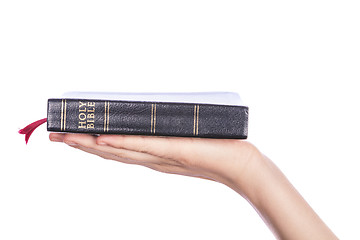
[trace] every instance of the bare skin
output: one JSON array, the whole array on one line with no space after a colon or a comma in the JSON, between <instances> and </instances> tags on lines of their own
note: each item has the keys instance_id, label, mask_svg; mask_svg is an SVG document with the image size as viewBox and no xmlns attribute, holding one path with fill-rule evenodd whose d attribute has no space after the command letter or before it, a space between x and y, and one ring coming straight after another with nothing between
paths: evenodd
<instances>
[{"instance_id":1,"label":"bare skin","mask_svg":"<svg viewBox=\"0 0 360 240\"><path fill-rule=\"evenodd\" d=\"M162 172L203 178L219 182L226 185L234 190L249 201L278 239L338 239L301 196L277 167L253 145L247 141L237 140L189 138L142 136L114 135L107 135L95 136L84 134L73 134L51 133L49 137L52 142L63 142L73 147L89 153L94 154L106 159L110 159L129 164L138 164Z\"/></svg>"}]
</instances>

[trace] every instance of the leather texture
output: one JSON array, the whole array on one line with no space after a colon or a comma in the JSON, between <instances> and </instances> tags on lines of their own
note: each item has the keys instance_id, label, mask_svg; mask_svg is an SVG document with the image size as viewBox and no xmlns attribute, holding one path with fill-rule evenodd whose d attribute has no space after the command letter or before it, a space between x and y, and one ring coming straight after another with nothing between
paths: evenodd
<instances>
[{"instance_id":1,"label":"leather texture","mask_svg":"<svg viewBox=\"0 0 360 240\"><path fill-rule=\"evenodd\" d=\"M156 102L116 101L81 99L48 99L48 106L47 127L48 131L100 134L120 134L143 135L190 137L223 138L227 138L246 139L248 135L248 107L244 106L219 105L203 104Z\"/></svg>"}]
</instances>

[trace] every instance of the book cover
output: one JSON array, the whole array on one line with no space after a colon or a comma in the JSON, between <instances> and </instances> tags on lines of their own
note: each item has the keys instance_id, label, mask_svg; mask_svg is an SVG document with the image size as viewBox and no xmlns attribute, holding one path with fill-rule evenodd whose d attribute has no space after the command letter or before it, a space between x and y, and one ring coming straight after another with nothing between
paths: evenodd
<instances>
[{"instance_id":1,"label":"book cover","mask_svg":"<svg viewBox=\"0 0 360 240\"><path fill-rule=\"evenodd\" d=\"M138 135L192 137L246 139L248 134L248 107L243 104L238 94L217 92L206 93L88 93L72 92L64 94L61 98L54 98L48 99L47 118L39 121L35 125L47 122L47 130L53 132L64 132L98 134L115 134Z\"/></svg>"}]
</instances>

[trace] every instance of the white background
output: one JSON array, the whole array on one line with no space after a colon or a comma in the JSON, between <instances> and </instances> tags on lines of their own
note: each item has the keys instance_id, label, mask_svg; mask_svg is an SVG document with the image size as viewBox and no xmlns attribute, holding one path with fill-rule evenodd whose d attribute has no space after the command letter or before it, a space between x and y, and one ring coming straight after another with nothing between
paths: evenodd
<instances>
[{"instance_id":1,"label":"white background","mask_svg":"<svg viewBox=\"0 0 360 240\"><path fill-rule=\"evenodd\" d=\"M50 143L45 124L36 130L27 146L17 131L29 123L46 116L47 98L56 97L67 91L165 92L170 91L237 91L250 108L249 139L278 165L320 216L341 239L359 239L360 162L359 143L360 18L358 1L277 1L77 1L1 1L0 6L1 153L0 168L0 239L273 239L272 234L249 204L237 194L223 185L199 179L163 174L141 167L109 161L78 151L59 143Z\"/></svg>"}]
</instances>

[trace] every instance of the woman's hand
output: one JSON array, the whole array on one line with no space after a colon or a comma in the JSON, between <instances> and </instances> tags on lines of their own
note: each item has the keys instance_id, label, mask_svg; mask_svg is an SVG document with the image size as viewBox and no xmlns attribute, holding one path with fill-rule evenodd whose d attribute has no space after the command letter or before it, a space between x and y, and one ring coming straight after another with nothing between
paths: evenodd
<instances>
[{"instance_id":1,"label":"woman's hand","mask_svg":"<svg viewBox=\"0 0 360 240\"><path fill-rule=\"evenodd\" d=\"M111 159L121 162L142 165L163 172L197 177L209 179L223 183L235 190L250 202L270 228L279 239L338 239L311 208L276 166L266 157L261 154L253 145L246 141L238 140L191 138L109 135L94 136L85 134L72 134L50 133L50 140L58 142L63 142L75 148L97 155L106 159Z\"/></svg>"},{"instance_id":2,"label":"woman's hand","mask_svg":"<svg viewBox=\"0 0 360 240\"><path fill-rule=\"evenodd\" d=\"M246 141L241 140L219 139L189 138L121 135L107 135L95 136L87 134L76 134L50 133L50 140L57 142L63 142L73 147L99 156L106 159L110 159L125 163L142 165L161 172L197 177L209 179L223 183L231 187L236 183L244 188L249 186L246 180L251 179L251 175L257 162L263 156L253 145ZM240 188L240 192L246 190Z\"/></svg>"}]
</instances>

